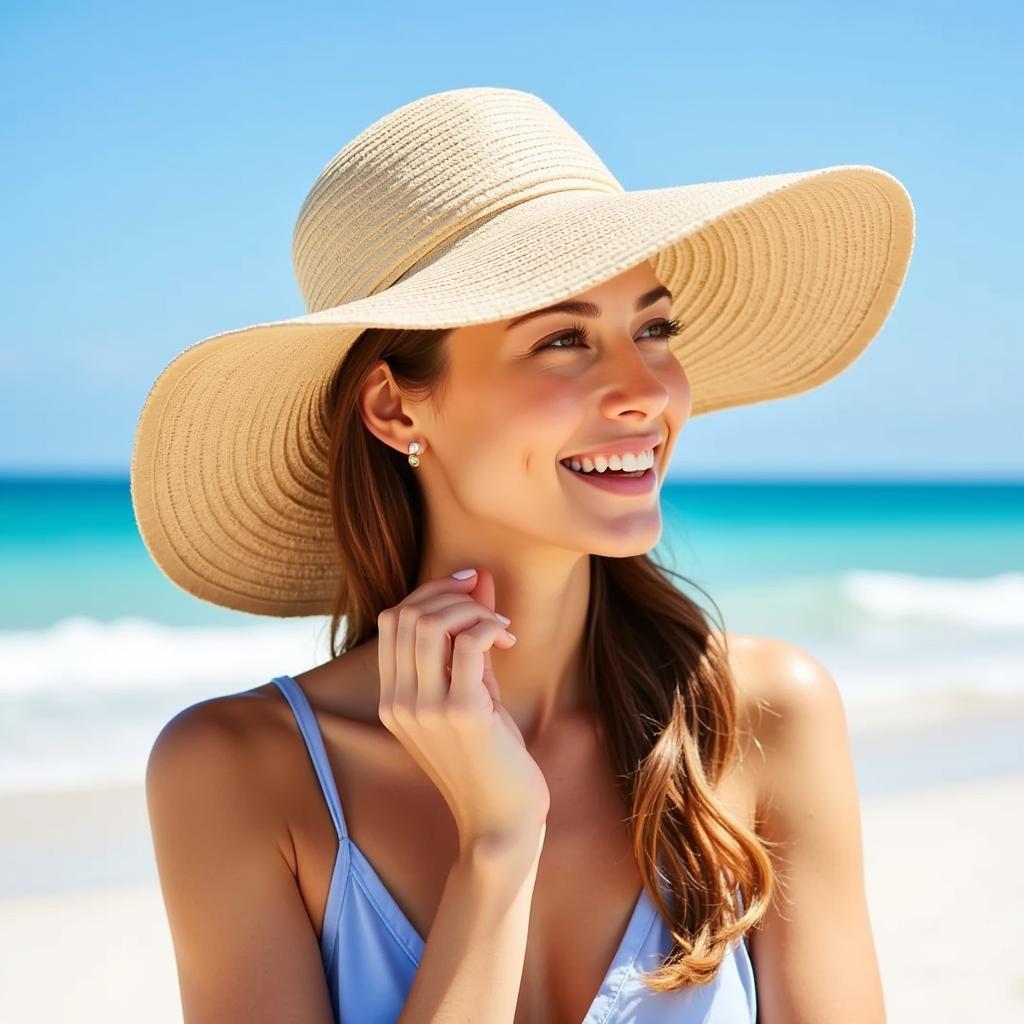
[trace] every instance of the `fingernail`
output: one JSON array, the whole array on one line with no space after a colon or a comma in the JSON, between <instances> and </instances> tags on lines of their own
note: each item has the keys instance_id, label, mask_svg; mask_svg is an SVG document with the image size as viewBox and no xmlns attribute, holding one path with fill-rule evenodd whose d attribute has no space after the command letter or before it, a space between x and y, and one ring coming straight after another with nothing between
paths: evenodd
<instances>
[{"instance_id":1,"label":"fingernail","mask_svg":"<svg viewBox=\"0 0 1024 1024\"><path fill-rule=\"evenodd\" d=\"M476 569L465 569L451 573L452 577L462 580L467 579L476 574Z\"/></svg>"},{"instance_id":2,"label":"fingernail","mask_svg":"<svg viewBox=\"0 0 1024 1024\"><path fill-rule=\"evenodd\" d=\"M502 614L495 612L495 617L505 625L509 624L511 620L507 617Z\"/></svg>"},{"instance_id":3,"label":"fingernail","mask_svg":"<svg viewBox=\"0 0 1024 1024\"><path fill-rule=\"evenodd\" d=\"M509 630L505 630L506 634L514 641L518 640L517 639L516 635L510 631Z\"/></svg>"}]
</instances>

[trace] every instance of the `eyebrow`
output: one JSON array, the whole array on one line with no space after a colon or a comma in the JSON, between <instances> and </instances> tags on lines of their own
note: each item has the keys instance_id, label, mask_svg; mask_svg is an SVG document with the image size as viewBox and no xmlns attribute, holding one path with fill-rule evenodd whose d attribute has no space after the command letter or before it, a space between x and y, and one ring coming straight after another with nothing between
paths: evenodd
<instances>
[{"instance_id":1,"label":"eyebrow","mask_svg":"<svg viewBox=\"0 0 1024 1024\"><path fill-rule=\"evenodd\" d=\"M529 312L510 321L506 328L506 332L518 325L534 318L555 313L570 313L590 317L600 317L601 309L595 303L575 300L570 300ZM672 299L672 294L666 286L659 285L639 297L634 308L634 312L638 312L665 297Z\"/></svg>"}]
</instances>

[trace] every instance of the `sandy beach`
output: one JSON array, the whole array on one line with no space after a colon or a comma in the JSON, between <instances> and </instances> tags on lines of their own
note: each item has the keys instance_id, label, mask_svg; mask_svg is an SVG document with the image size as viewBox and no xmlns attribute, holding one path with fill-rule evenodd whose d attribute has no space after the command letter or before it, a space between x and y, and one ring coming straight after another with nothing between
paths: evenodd
<instances>
[{"instance_id":1,"label":"sandy beach","mask_svg":"<svg viewBox=\"0 0 1024 1024\"><path fill-rule=\"evenodd\" d=\"M958 720L858 733L854 737L859 779L864 779L862 809L867 888L890 1022L942 1024L974 1019L996 1022L1024 1019L1024 963L1014 934L1018 913L1024 906L1024 880L1018 866L1024 838L1024 774L1020 715L965 715ZM79 793L10 794L0 798L3 837L0 846L0 982L5 1023L62 1022L181 1022L173 954L151 854L142 786L126 786Z\"/></svg>"}]
</instances>

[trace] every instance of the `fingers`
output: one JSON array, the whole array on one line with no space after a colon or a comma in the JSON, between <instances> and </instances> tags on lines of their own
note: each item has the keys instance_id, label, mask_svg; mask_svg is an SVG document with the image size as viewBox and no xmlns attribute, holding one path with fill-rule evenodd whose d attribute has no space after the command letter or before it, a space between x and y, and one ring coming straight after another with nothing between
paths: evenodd
<instances>
[{"instance_id":1,"label":"fingers","mask_svg":"<svg viewBox=\"0 0 1024 1024\"><path fill-rule=\"evenodd\" d=\"M507 631L490 610L470 601L457 601L449 605L420 615L413 628L414 635L410 645L415 668L413 679L416 692L405 696L408 702L419 710L443 707L449 701L461 650L464 659L466 649L480 649L480 667L475 678L475 686L463 681L461 705L465 710L491 706L482 682L483 651L503 636L511 647ZM472 658L461 671L472 671ZM450 661L452 665L450 679L447 666ZM400 642L399 649L405 653Z\"/></svg>"},{"instance_id":2,"label":"fingers","mask_svg":"<svg viewBox=\"0 0 1024 1024\"><path fill-rule=\"evenodd\" d=\"M477 624L463 630L454 636L451 663L451 677L448 700L451 707L467 712L483 708L489 711L494 707L489 688L483 684L485 654L496 642L508 647L515 642L500 622L483 617Z\"/></svg>"},{"instance_id":3,"label":"fingers","mask_svg":"<svg viewBox=\"0 0 1024 1024\"><path fill-rule=\"evenodd\" d=\"M430 684L421 648L430 647L432 651L438 651L439 670L443 670L450 659L450 641L447 634L465 626L476 619L440 619L446 610L456 606L475 610L478 616L482 609L467 595L455 593L441 593L432 598L400 608L396 642L396 680L393 694L394 700L412 707L417 701L417 694L425 684L429 692L426 697L435 702L444 697ZM447 691L447 679L443 688Z\"/></svg>"},{"instance_id":4,"label":"fingers","mask_svg":"<svg viewBox=\"0 0 1024 1024\"><path fill-rule=\"evenodd\" d=\"M394 710L413 712L442 707L452 699L457 667L459 675L458 702L463 710L490 710L493 706L482 680L487 653L494 644L509 648L515 641L491 609L470 597L468 590L474 578L464 581L445 578L430 581L409 595L403 602L379 615L380 717L391 729L394 725ZM460 644L459 636L468 635Z\"/></svg>"},{"instance_id":5,"label":"fingers","mask_svg":"<svg viewBox=\"0 0 1024 1024\"><path fill-rule=\"evenodd\" d=\"M475 577L476 585L472 590L472 597L487 608L493 611L495 607L495 583L493 573L486 569L478 572Z\"/></svg>"},{"instance_id":6,"label":"fingers","mask_svg":"<svg viewBox=\"0 0 1024 1024\"><path fill-rule=\"evenodd\" d=\"M378 635L378 664L380 679L380 703L389 707L393 702L397 667L395 655L399 615L402 608L411 603L443 593L466 594L476 585L476 575L464 580L448 577L430 580L415 589L395 606L383 610L377 617Z\"/></svg>"}]
</instances>

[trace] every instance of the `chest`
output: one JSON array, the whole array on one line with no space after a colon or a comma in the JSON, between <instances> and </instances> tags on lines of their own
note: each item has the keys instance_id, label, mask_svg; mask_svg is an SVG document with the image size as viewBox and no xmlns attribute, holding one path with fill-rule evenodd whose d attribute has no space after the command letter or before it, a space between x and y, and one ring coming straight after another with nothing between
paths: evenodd
<instances>
[{"instance_id":1,"label":"chest","mask_svg":"<svg viewBox=\"0 0 1024 1024\"><path fill-rule=\"evenodd\" d=\"M536 879L515 1024L580 1024L604 980L636 908L642 883L632 852L627 806L616 790L614 775L601 750L581 743L566 746L543 767L552 794L547 829ZM428 936L459 846L451 811L433 783L403 751L376 731L344 724L325 730L325 742L351 839L370 863L393 900L422 937ZM291 806L298 809L293 825L297 874L303 901L320 937L338 841L314 778L300 772ZM753 821L740 786L733 780L722 787L723 798L742 819Z\"/></svg>"}]
</instances>

